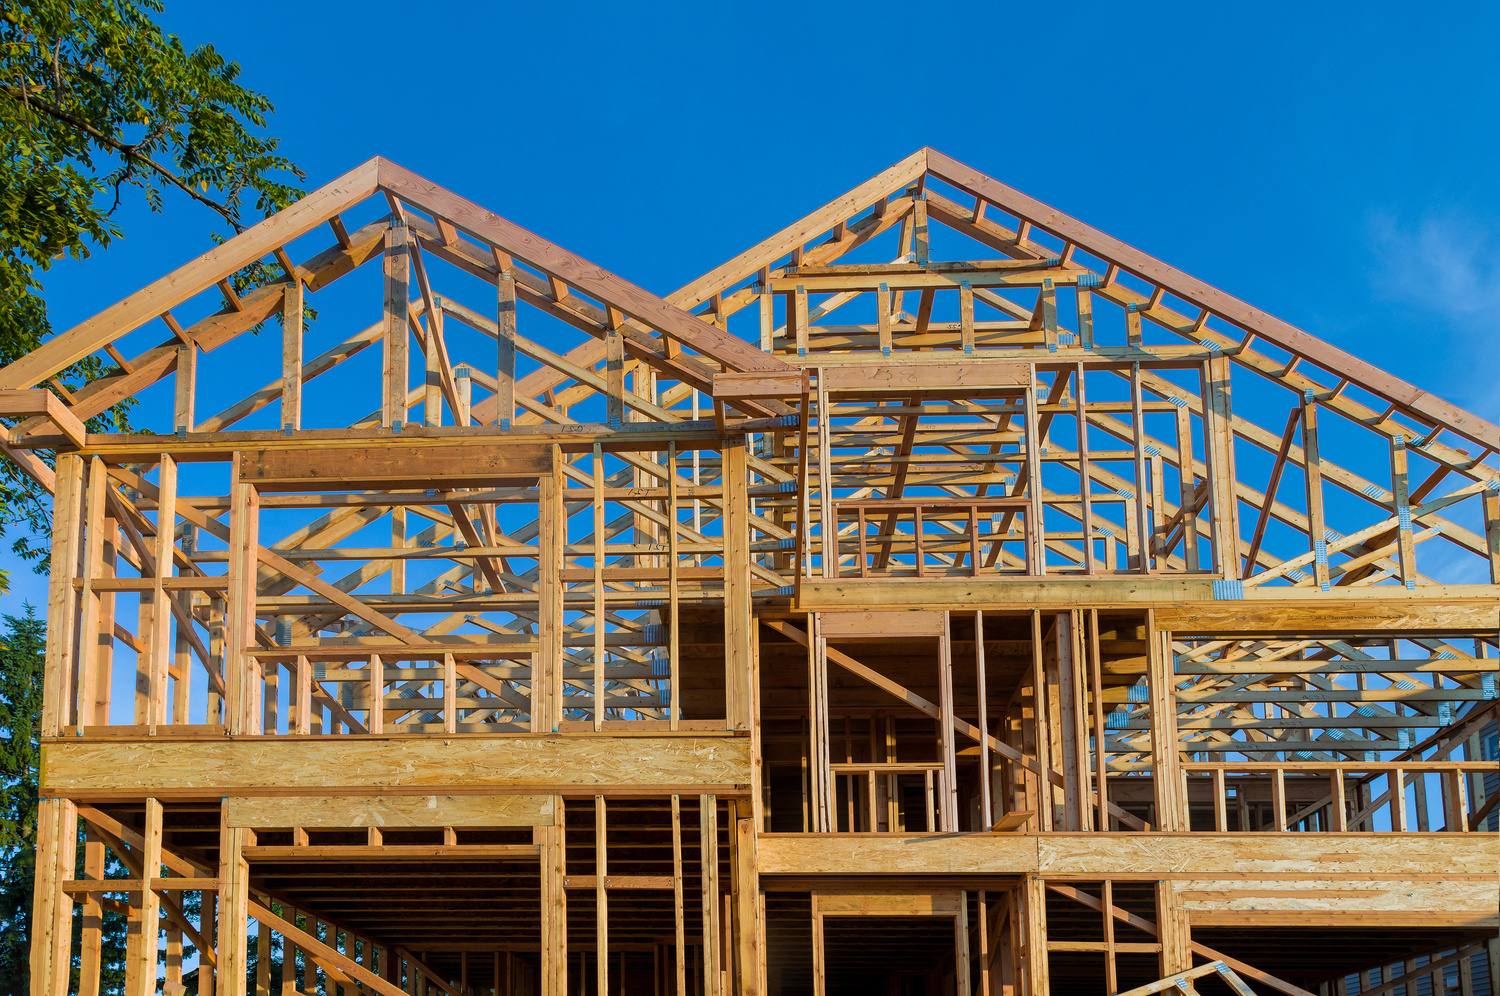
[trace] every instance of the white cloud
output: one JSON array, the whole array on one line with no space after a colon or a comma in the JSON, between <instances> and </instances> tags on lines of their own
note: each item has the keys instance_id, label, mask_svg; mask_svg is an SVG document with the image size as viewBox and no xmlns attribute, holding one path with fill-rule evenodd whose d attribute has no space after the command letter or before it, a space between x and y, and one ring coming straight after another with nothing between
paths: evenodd
<instances>
[{"instance_id":1,"label":"white cloud","mask_svg":"<svg viewBox=\"0 0 1500 996\"><path fill-rule=\"evenodd\" d=\"M1457 399L1491 420L1500 408L1500 306L1500 227L1486 225L1470 217L1451 212L1429 213L1414 225L1387 213L1371 216L1369 231L1377 266L1372 278L1378 296L1389 301L1414 305L1424 310L1435 326L1447 325L1450 332L1464 336L1464 347L1454 349L1453 357L1469 356L1479 359L1481 367L1464 374Z\"/></svg>"},{"instance_id":2,"label":"white cloud","mask_svg":"<svg viewBox=\"0 0 1500 996\"><path fill-rule=\"evenodd\" d=\"M1413 227L1390 215L1384 214L1372 217L1369 230L1380 265L1376 289L1384 297L1402 299L1428 307L1457 324L1480 323L1489 331L1500 327L1500 232L1454 214L1428 215Z\"/></svg>"}]
</instances>

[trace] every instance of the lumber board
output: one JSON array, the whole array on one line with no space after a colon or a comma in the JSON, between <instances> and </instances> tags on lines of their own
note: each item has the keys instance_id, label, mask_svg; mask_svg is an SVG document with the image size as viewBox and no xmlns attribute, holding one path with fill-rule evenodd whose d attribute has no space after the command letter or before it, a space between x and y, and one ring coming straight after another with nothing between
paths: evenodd
<instances>
[{"instance_id":1,"label":"lumber board","mask_svg":"<svg viewBox=\"0 0 1500 996\"><path fill-rule=\"evenodd\" d=\"M1218 834L1093 832L1034 834L933 834L845 833L806 835L770 832L757 837L761 875L1043 875L1054 877L1108 876L1134 879L1232 877L1352 878L1376 876L1397 879L1431 876L1456 880L1466 876L1489 882L1500 881L1495 869L1495 837L1475 834L1310 833L1242 833Z\"/></svg>"},{"instance_id":2,"label":"lumber board","mask_svg":"<svg viewBox=\"0 0 1500 996\"><path fill-rule=\"evenodd\" d=\"M432 794L433 789L474 791L536 787L590 788L594 787L743 786L750 781L749 738L724 735L643 736L516 734L500 738L478 734L437 738L409 737L286 738L201 742L53 740L43 746L43 791L77 798L214 797L247 793L284 795L323 794L339 787L363 794Z\"/></svg>"},{"instance_id":3,"label":"lumber board","mask_svg":"<svg viewBox=\"0 0 1500 996\"><path fill-rule=\"evenodd\" d=\"M509 794L484 796L471 795L383 796L229 797L224 801L229 826L258 828L273 827L336 828L379 827L465 827L550 826L555 824L554 796Z\"/></svg>"},{"instance_id":4,"label":"lumber board","mask_svg":"<svg viewBox=\"0 0 1500 996\"><path fill-rule=\"evenodd\" d=\"M334 447L310 452L294 449L252 449L242 452L242 478L267 491L336 487L359 488L431 488L446 483L460 483L467 487L533 487L540 476L551 472L550 455L544 444L498 447L481 443L453 442L441 448L405 445Z\"/></svg>"},{"instance_id":5,"label":"lumber board","mask_svg":"<svg viewBox=\"0 0 1500 996\"><path fill-rule=\"evenodd\" d=\"M1296 924L1299 916L1367 916L1372 927L1382 916L1389 922L1393 913L1410 923L1421 923L1421 917L1450 917L1468 926L1500 925L1496 915L1500 907L1500 878L1488 881L1463 879L1397 881L1331 877L1314 879L1286 879L1271 881L1249 878L1209 879L1178 879L1171 882L1176 903L1187 910L1193 923L1222 925L1283 923Z\"/></svg>"}]
</instances>

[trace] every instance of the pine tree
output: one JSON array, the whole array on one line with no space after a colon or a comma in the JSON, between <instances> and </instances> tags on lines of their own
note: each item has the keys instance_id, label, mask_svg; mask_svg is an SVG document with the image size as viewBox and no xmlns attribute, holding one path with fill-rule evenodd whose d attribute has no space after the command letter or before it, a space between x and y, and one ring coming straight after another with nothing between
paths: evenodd
<instances>
[{"instance_id":1,"label":"pine tree","mask_svg":"<svg viewBox=\"0 0 1500 996\"><path fill-rule=\"evenodd\" d=\"M29 992L28 942L35 866L40 748L38 735L42 701L45 622L37 617L32 606L27 603L22 616L4 616L5 631L0 640L0 995L21 996Z\"/></svg>"}]
</instances>

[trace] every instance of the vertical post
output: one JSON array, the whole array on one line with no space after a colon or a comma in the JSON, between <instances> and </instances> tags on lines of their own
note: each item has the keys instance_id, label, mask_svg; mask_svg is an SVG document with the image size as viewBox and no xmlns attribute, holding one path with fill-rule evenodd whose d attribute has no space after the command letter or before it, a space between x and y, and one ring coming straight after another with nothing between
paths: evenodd
<instances>
[{"instance_id":1,"label":"vertical post","mask_svg":"<svg viewBox=\"0 0 1500 996\"><path fill-rule=\"evenodd\" d=\"M612 309L606 309L609 317L609 325L605 333L606 360L605 365L606 407L607 424L612 429L618 429L624 420L624 401L625 356L622 331L617 323L624 318Z\"/></svg>"},{"instance_id":2,"label":"vertical post","mask_svg":"<svg viewBox=\"0 0 1500 996\"><path fill-rule=\"evenodd\" d=\"M284 291L282 312L283 320L282 377L281 392L281 422L283 431L288 434L302 428L301 418L302 414L304 335L303 318L304 306L303 285L300 278L295 273Z\"/></svg>"},{"instance_id":3,"label":"vertical post","mask_svg":"<svg viewBox=\"0 0 1500 996\"><path fill-rule=\"evenodd\" d=\"M1105 733L1104 692L1102 670L1098 609L1089 609L1088 652L1092 691L1092 717L1094 752L1096 809L1094 828L1107 832L1111 826L1108 807L1107 748Z\"/></svg>"},{"instance_id":4,"label":"vertical post","mask_svg":"<svg viewBox=\"0 0 1500 996\"><path fill-rule=\"evenodd\" d=\"M516 290L514 275L510 269L503 267L497 277L497 347L498 353L496 399L497 423L503 431L511 428L515 406L515 339L517 332Z\"/></svg>"},{"instance_id":5,"label":"vertical post","mask_svg":"<svg viewBox=\"0 0 1500 996\"><path fill-rule=\"evenodd\" d=\"M592 453L592 502L593 524L592 534L593 604L592 610L593 648L592 719L594 732L601 731L605 712L606 614L604 583L605 545L604 475L603 468L602 445L596 441Z\"/></svg>"},{"instance_id":6,"label":"vertical post","mask_svg":"<svg viewBox=\"0 0 1500 996\"><path fill-rule=\"evenodd\" d=\"M1085 703L1083 660L1081 656L1081 612L1073 610L1056 616L1057 666L1057 708L1051 712L1060 722L1057 739L1061 747L1060 761L1064 777L1064 810L1065 828L1069 830L1091 830L1087 749L1085 745L1087 726Z\"/></svg>"},{"instance_id":7,"label":"vertical post","mask_svg":"<svg viewBox=\"0 0 1500 996\"><path fill-rule=\"evenodd\" d=\"M915 193L913 206L914 210L913 243L915 261L919 266L926 267L929 263L929 254L930 250L927 202L925 192Z\"/></svg>"},{"instance_id":8,"label":"vertical post","mask_svg":"<svg viewBox=\"0 0 1500 996\"><path fill-rule=\"evenodd\" d=\"M990 945L986 890L978 890L978 913L979 919L977 932L979 947L980 993L983 996L992 996L991 964L992 956Z\"/></svg>"},{"instance_id":9,"label":"vertical post","mask_svg":"<svg viewBox=\"0 0 1500 996\"><path fill-rule=\"evenodd\" d=\"M1164 977L1193 968L1193 957L1188 912L1178 903L1171 880L1163 880L1156 883L1157 921L1161 951L1159 957L1159 974Z\"/></svg>"},{"instance_id":10,"label":"vertical post","mask_svg":"<svg viewBox=\"0 0 1500 996\"><path fill-rule=\"evenodd\" d=\"M1148 512L1153 512L1158 518L1164 518L1161 505L1155 501L1157 494L1153 492L1152 484L1160 485L1159 475L1148 479L1142 388L1140 362L1132 362L1130 385L1132 408L1132 420L1136 499L1135 504L1135 531L1137 535L1136 553L1139 559L1133 566L1141 573L1149 573L1152 566L1153 544ZM1152 466L1160 466L1160 460L1158 456Z\"/></svg>"},{"instance_id":11,"label":"vertical post","mask_svg":"<svg viewBox=\"0 0 1500 996\"><path fill-rule=\"evenodd\" d=\"M750 571L751 566L747 450L744 435L726 438L722 445L722 481L724 492L723 538L724 542L725 657L727 700L733 706L727 717L729 729L750 731L754 722L754 690L751 679L753 669L751 584Z\"/></svg>"},{"instance_id":12,"label":"vertical post","mask_svg":"<svg viewBox=\"0 0 1500 996\"><path fill-rule=\"evenodd\" d=\"M1181 517L1184 542L1185 569L1192 572L1202 569L1198 545L1197 500L1197 489L1195 480L1191 418L1187 405L1176 406L1175 423L1178 456L1177 463L1179 482ZM1246 569L1246 573L1253 573L1254 565L1250 564Z\"/></svg>"},{"instance_id":13,"label":"vertical post","mask_svg":"<svg viewBox=\"0 0 1500 996\"><path fill-rule=\"evenodd\" d=\"M995 823L992 797L992 774L989 747L989 732L987 702L987 683L983 612L977 609L974 614L977 694L979 725L980 729L981 811L982 829L989 829ZM874 746L872 736L872 760Z\"/></svg>"},{"instance_id":14,"label":"vertical post","mask_svg":"<svg viewBox=\"0 0 1500 996\"><path fill-rule=\"evenodd\" d=\"M595 835L596 963L597 996L608 996L608 900L606 880L608 874L606 809L605 798L597 794L594 799Z\"/></svg>"},{"instance_id":15,"label":"vertical post","mask_svg":"<svg viewBox=\"0 0 1500 996\"><path fill-rule=\"evenodd\" d=\"M1330 591L1330 580L1317 421L1317 409L1312 390L1308 389L1304 395L1301 418L1309 529L1314 561L1313 565L1315 581L1323 591Z\"/></svg>"},{"instance_id":16,"label":"vertical post","mask_svg":"<svg viewBox=\"0 0 1500 996\"><path fill-rule=\"evenodd\" d=\"M739 996L761 996L762 954L760 943L760 892L756 855L756 821L753 815L753 807L746 801L736 802L734 859L736 863L735 919L740 983Z\"/></svg>"},{"instance_id":17,"label":"vertical post","mask_svg":"<svg viewBox=\"0 0 1500 996\"><path fill-rule=\"evenodd\" d=\"M79 996L98 996L100 989L102 961L102 905L97 894L87 893L82 899L82 926L79 989ZM88 826L84 848L84 878L93 881L103 880L105 868L105 845L93 827Z\"/></svg>"},{"instance_id":18,"label":"vertical post","mask_svg":"<svg viewBox=\"0 0 1500 996\"><path fill-rule=\"evenodd\" d=\"M830 403L823 368L819 367L817 373L818 462L819 519L821 574L825 579L838 577L838 524L833 505L831 450Z\"/></svg>"},{"instance_id":19,"label":"vertical post","mask_svg":"<svg viewBox=\"0 0 1500 996\"><path fill-rule=\"evenodd\" d=\"M974 311L973 290L970 281L962 279L959 283L960 297L960 333L962 351L966 355L972 355L975 344Z\"/></svg>"},{"instance_id":20,"label":"vertical post","mask_svg":"<svg viewBox=\"0 0 1500 996\"><path fill-rule=\"evenodd\" d=\"M1041 831L1052 831L1054 820L1054 791L1050 778L1053 768L1047 684L1040 610L1033 609L1031 630L1033 705L1036 755L1040 774L1036 781L1037 793L1035 801Z\"/></svg>"},{"instance_id":21,"label":"vertical post","mask_svg":"<svg viewBox=\"0 0 1500 996\"><path fill-rule=\"evenodd\" d=\"M676 442L671 440L668 445L667 470L667 496L666 506L668 558L668 601L669 615L668 654L669 730L676 733L680 726L680 629L678 580L680 567L678 505L679 484Z\"/></svg>"},{"instance_id":22,"label":"vertical post","mask_svg":"<svg viewBox=\"0 0 1500 996\"><path fill-rule=\"evenodd\" d=\"M385 236L384 277L383 394L382 425L399 431L407 417L406 403L409 373L408 363L410 336L408 327L410 294L409 287L410 265L407 225L398 220L387 229Z\"/></svg>"},{"instance_id":23,"label":"vertical post","mask_svg":"<svg viewBox=\"0 0 1500 996\"><path fill-rule=\"evenodd\" d=\"M681 796L674 793L671 798L671 809L673 844L674 961L676 989L676 996L687 996L685 918L681 808Z\"/></svg>"},{"instance_id":24,"label":"vertical post","mask_svg":"<svg viewBox=\"0 0 1500 996\"><path fill-rule=\"evenodd\" d=\"M454 414L454 421L456 426L467 427L472 423L472 370L467 364L459 364L454 370L456 401L456 408Z\"/></svg>"},{"instance_id":25,"label":"vertical post","mask_svg":"<svg viewBox=\"0 0 1500 996\"><path fill-rule=\"evenodd\" d=\"M1028 875L1019 891L1023 893L1024 931L1025 982L1024 991L1025 996L1047 996L1050 990L1047 946L1046 897L1045 883L1040 876Z\"/></svg>"},{"instance_id":26,"label":"vertical post","mask_svg":"<svg viewBox=\"0 0 1500 996\"><path fill-rule=\"evenodd\" d=\"M1041 472L1041 448L1043 444L1035 391L1036 375L1035 364L1031 364L1028 386L1025 392L1026 418L1023 440L1025 451L1028 495L1030 503L1027 513L1027 574L1034 576L1046 575L1046 550L1043 494Z\"/></svg>"},{"instance_id":27,"label":"vertical post","mask_svg":"<svg viewBox=\"0 0 1500 996\"><path fill-rule=\"evenodd\" d=\"M1117 953L1115 934L1113 894L1113 880L1105 879L1102 884L1103 925L1106 949L1106 992L1111 996L1118 992Z\"/></svg>"},{"instance_id":28,"label":"vertical post","mask_svg":"<svg viewBox=\"0 0 1500 996\"><path fill-rule=\"evenodd\" d=\"M942 630L939 636L939 684L940 698L939 741L942 752L943 774L943 789L940 805L942 830L955 833L958 829L956 759L954 728L955 715L950 626L950 613L945 609L942 613ZM855 811L850 805L850 830L854 829Z\"/></svg>"},{"instance_id":29,"label":"vertical post","mask_svg":"<svg viewBox=\"0 0 1500 996\"><path fill-rule=\"evenodd\" d=\"M245 651L254 644L258 565L258 526L259 496L254 486L239 479L239 454L235 454L232 472L225 659L226 723L231 734L253 733L252 725L255 702L252 670L255 666Z\"/></svg>"},{"instance_id":30,"label":"vertical post","mask_svg":"<svg viewBox=\"0 0 1500 996\"><path fill-rule=\"evenodd\" d=\"M443 703L442 720L445 733L457 733L458 708L456 703L458 683L455 654L445 652L442 656Z\"/></svg>"},{"instance_id":31,"label":"vertical post","mask_svg":"<svg viewBox=\"0 0 1500 996\"><path fill-rule=\"evenodd\" d=\"M369 679L368 698L369 706L365 726L371 735L383 735L384 710L383 708L385 685L383 658L378 654L372 654L368 663Z\"/></svg>"},{"instance_id":32,"label":"vertical post","mask_svg":"<svg viewBox=\"0 0 1500 996\"><path fill-rule=\"evenodd\" d=\"M1500 584L1500 494L1486 491L1483 495L1483 503L1486 547L1491 584ZM1500 966L1496 966L1495 972L1500 972ZM1492 978L1496 977L1493 973Z\"/></svg>"},{"instance_id":33,"label":"vertical post","mask_svg":"<svg viewBox=\"0 0 1500 996\"><path fill-rule=\"evenodd\" d=\"M700 855L702 872L703 946L704 996L720 996L720 949L719 938L720 922L718 860L717 797L711 794L699 795Z\"/></svg>"},{"instance_id":34,"label":"vertical post","mask_svg":"<svg viewBox=\"0 0 1500 996\"><path fill-rule=\"evenodd\" d=\"M817 891L813 890L810 897L813 934L812 944L813 966L813 996L826 996L826 974L823 921L819 908Z\"/></svg>"},{"instance_id":35,"label":"vertical post","mask_svg":"<svg viewBox=\"0 0 1500 996\"><path fill-rule=\"evenodd\" d=\"M1227 832L1227 793L1226 774L1223 768L1216 768L1212 774L1212 786L1216 832ZM1340 793L1342 789L1342 783L1337 777L1337 772L1334 780L1338 782Z\"/></svg>"},{"instance_id":36,"label":"vertical post","mask_svg":"<svg viewBox=\"0 0 1500 996\"><path fill-rule=\"evenodd\" d=\"M888 286L885 282L880 282L876 296L878 344L883 357L890 357L893 345L892 334L891 297Z\"/></svg>"},{"instance_id":37,"label":"vertical post","mask_svg":"<svg viewBox=\"0 0 1500 996\"><path fill-rule=\"evenodd\" d=\"M196 381L198 352L196 343L189 342L178 345L174 383L174 428L178 436L182 436L194 431L196 426L195 414Z\"/></svg>"},{"instance_id":38,"label":"vertical post","mask_svg":"<svg viewBox=\"0 0 1500 996\"><path fill-rule=\"evenodd\" d=\"M425 425L431 427L440 426L442 413L442 386L443 314L440 297L433 296L433 307L426 313L427 329L424 344L423 408Z\"/></svg>"},{"instance_id":39,"label":"vertical post","mask_svg":"<svg viewBox=\"0 0 1500 996\"><path fill-rule=\"evenodd\" d=\"M1075 286L1078 322L1077 323L1081 346L1086 349L1093 348L1093 308L1091 287L1097 282L1097 278L1081 274ZM1086 278L1092 281L1086 285Z\"/></svg>"},{"instance_id":40,"label":"vertical post","mask_svg":"<svg viewBox=\"0 0 1500 996\"><path fill-rule=\"evenodd\" d=\"M562 658L563 618L560 568L565 549L564 514L562 488L562 457L560 447L553 444L551 462L552 472L539 480L538 533L538 651L534 660L532 678L531 733L557 732L562 715Z\"/></svg>"},{"instance_id":41,"label":"vertical post","mask_svg":"<svg viewBox=\"0 0 1500 996\"><path fill-rule=\"evenodd\" d=\"M125 955L134 962L130 974L135 989L127 991L126 996L152 996L156 989L156 984L159 937L160 897L152 887L152 880L161 874L161 859L163 810L160 800L148 797L145 801L145 817L141 855L142 894L139 909L142 929L131 939L136 943Z\"/></svg>"},{"instance_id":42,"label":"vertical post","mask_svg":"<svg viewBox=\"0 0 1500 996\"><path fill-rule=\"evenodd\" d=\"M269 925L262 923L257 923L257 933L256 996L270 996L271 937ZM348 942L352 947L352 941Z\"/></svg>"},{"instance_id":43,"label":"vertical post","mask_svg":"<svg viewBox=\"0 0 1500 996\"><path fill-rule=\"evenodd\" d=\"M1182 830L1182 807L1180 803L1181 770L1178 757L1174 670L1170 647L1170 634L1156 631L1154 611L1148 609L1146 625L1148 649L1148 691L1150 703L1151 738L1155 800L1158 829L1165 831Z\"/></svg>"},{"instance_id":44,"label":"vertical post","mask_svg":"<svg viewBox=\"0 0 1500 996\"><path fill-rule=\"evenodd\" d=\"M794 334L798 357L803 358L807 357L808 343L808 324L809 320L808 297L804 285L797 284L792 304L789 309L791 326Z\"/></svg>"},{"instance_id":45,"label":"vertical post","mask_svg":"<svg viewBox=\"0 0 1500 996\"><path fill-rule=\"evenodd\" d=\"M1045 342L1054 348L1057 343L1058 333L1056 290L1053 278L1049 276L1043 276L1038 298L1038 305Z\"/></svg>"},{"instance_id":46,"label":"vertical post","mask_svg":"<svg viewBox=\"0 0 1500 996\"><path fill-rule=\"evenodd\" d=\"M229 826L226 807L221 812L219 870L217 948L217 970L219 982L219 996L245 996L247 970L248 867L241 853L246 841L246 829ZM154 970L151 981L154 987Z\"/></svg>"},{"instance_id":47,"label":"vertical post","mask_svg":"<svg viewBox=\"0 0 1500 996\"><path fill-rule=\"evenodd\" d=\"M968 891L961 889L959 893L959 911L955 918L955 975L957 996L971 996L972 991L969 940L968 907Z\"/></svg>"},{"instance_id":48,"label":"vertical post","mask_svg":"<svg viewBox=\"0 0 1500 996\"><path fill-rule=\"evenodd\" d=\"M86 726L108 721L106 716L98 717L96 706L100 684L100 659L113 642L112 624L108 631L102 629L104 599L112 599L112 595L103 595L94 589L94 581L103 575L105 546L114 523L105 519L105 500L109 485L106 464L97 456L92 458L88 469L86 507L82 518L83 538L82 590L77 597L81 604L81 612L75 722L81 734ZM97 904L96 898L91 896L84 902Z\"/></svg>"},{"instance_id":49,"label":"vertical post","mask_svg":"<svg viewBox=\"0 0 1500 996\"><path fill-rule=\"evenodd\" d=\"M1085 575L1096 574L1095 534L1092 510L1092 473L1089 456L1089 445L1087 429L1085 366L1080 362L1075 365L1075 389L1074 406L1076 421L1078 450L1077 457L1081 507L1082 513L1081 528Z\"/></svg>"},{"instance_id":50,"label":"vertical post","mask_svg":"<svg viewBox=\"0 0 1500 996\"><path fill-rule=\"evenodd\" d=\"M536 828L541 844L541 959L540 970L541 996L568 996L567 977L567 911L564 881L566 874L564 799L560 796L553 796L554 825Z\"/></svg>"},{"instance_id":51,"label":"vertical post","mask_svg":"<svg viewBox=\"0 0 1500 996\"><path fill-rule=\"evenodd\" d=\"M1337 768L1330 773L1330 797L1331 829L1336 832L1346 832L1348 828L1348 820L1343 773L1343 769Z\"/></svg>"},{"instance_id":52,"label":"vertical post","mask_svg":"<svg viewBox=\"0 0 1500 996\"><path fill-rule=\"evenodd\" d=\"M76 807L68 799L42 798L38 803L36 871L33 897L29 962L32 996L53 996L66 992L69 970L70 928L73 905L69 896L62 892L62 882L72 877L76 832Z\"/></svg>"},{"instance_id":53,"label":"vertical post","mask_svg":"<svg viewBox=\"0 0 1500 996\"><path fill-rule=\"evenodd\" d=\"M43 736L59 736L73 718L73 701L77 599L72 582L79 569L83 542L82 517L84 498L82 458L78 454L62 453L56 459L56 489L54 497L51 570L49 581L47 642L44 669L43 708L39 733Z\"/></svg>"},{"instance_id":54,"label":"vertical post","mask_svg":"<svg viewBox=\"0 0 1500 996\"><path fill-rule=\"evenodd\" d=\"M1415 548L1410 510L1407 451L1404 438L1399 434L1391 437L1392 484L1393 496L1398 518L1397 544L1400 574L1405 587L1412 590L1416 587L1417 574Z\"/></svg>"},{"instance_id":55,"label":"vertical post","mask_svg":"<svg viewBox=\"0 0 1500 996\"><path fill-rule=\"evenodd\" d=\"M1218 572L1228 581L1242 578L1239 544L1238 499L1235 490L1234 434L1232 424L1231 383L1231 361L1227 355L1215 351L1204 366L1203 385L1203 406L1208 474Z\"/></svg>"},{"instance_id":56,"label":"vertical post","mask_svg":"<svg viewBox=\"0 0 1500 996\"><path fill-rule=\"evenodd\" d=\"M172 616L170 599L174 596L164 588L163 580L173 575L174 564L177 485L177 463L169 453L162 453L159 458L158 503L156 527L152 551L154 563L149 655L146 665L149 669L146 681L148 703L148 734L155 734L157 725L168 721Z\"/></svg>"},{"instance_id":57,"label":"vertical post","mask_svg":"<svg viewBox=\"0 0 1500 996\"><path fill-rule=\"evenodd\" d=\"M773 350L774 311L774 297L769 288L769 275L768 268L762 268L756 288L759 308L759 344L762 351L769 353Z\"/></svg>"},{"instance_id":58,"label":"vertical post","mask_svg":"<svg viewBox=\"0 0 1500 996\"><path fill-rule=\"evenodd\" d=\"M389 514L391 522L391 546L396 549L405 549L408 545L408 516L406 507L402 505L392 506ZM406 594L406 561L399 557L391 559L389 573L391 595Z\"/></svg>"}]
</instances>

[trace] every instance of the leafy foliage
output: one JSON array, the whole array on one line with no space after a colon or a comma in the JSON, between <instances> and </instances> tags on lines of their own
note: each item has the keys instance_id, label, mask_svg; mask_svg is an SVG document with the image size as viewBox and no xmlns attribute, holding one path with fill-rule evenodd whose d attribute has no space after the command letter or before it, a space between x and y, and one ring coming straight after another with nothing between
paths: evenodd
<instances>
[{"instance_id":1,"label":"leafy foliage","mask_svg":"<svg viewBox=\"0 0 1500 996\"><path fill-rule=\"evenodd\" d=\"M112 214L130 196L140 196L153 211L163 211L168 194L185 196L214 212L220 223L237 232L246 213L268 215L297 199L302 172L278 151L278 140L262 134L272 102L237 82L241 69L207 44L190 50L152 20L163 9L160 0L12 0L0 6L0 364L10 364L52 334L40 277L59 258L83 259L123 234ZM47 528L46 494L11 462L0 460L0 536L9 525L26 527L12 549L41 566L45 550L30 541ZM68 392L119 369L92 355L62 372L54 381ZM128 431L128 403L94 417L89 431ZM239 277L239 289L272 277L264 263Z\"/></svg>"},{"instance_id":2,"label":"leafy foliage","mask_svg":"<svg viewBox=\"0 0 1500 996\"><path fill-rule=\"evenodd\" d=\"M0 641L0 994L28 992L28 937L34 874L38 803L37 780L40 759L39 734L42 699L45 625L28 603L22 616L4 616L5 632Z\"/></svg>"}]
</instances>

